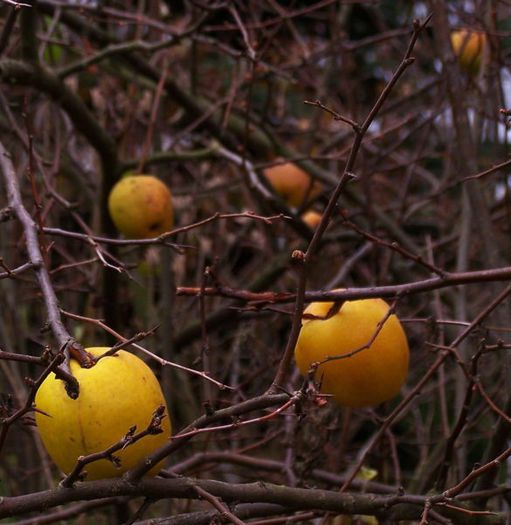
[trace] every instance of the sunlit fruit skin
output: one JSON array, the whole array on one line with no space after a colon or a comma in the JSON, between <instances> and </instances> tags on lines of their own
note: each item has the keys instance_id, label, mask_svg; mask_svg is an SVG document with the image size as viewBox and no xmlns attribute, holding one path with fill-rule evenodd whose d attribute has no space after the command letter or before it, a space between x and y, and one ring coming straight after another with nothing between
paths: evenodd
<instances>
[{"instance_id":1,"label":"sunlit fruit skin","mask_svg":"<svg viewBox=\"0 0 511 525\"><path fill-rule=\"evenodd\" d=\"M464 70L473 75L477 74L480 68L484 49L486 42L486 34L482 32L465 29L462 29L451 32L451 42L453 50L459 61L460 65Z\"/></svg>"},{"instance_id":2,"label":"sunlit fruit skin","mask_svg":"<svg viewBox=\"0 0 511 525\"><path fill-rule=\"evenodd\" d=\"M35 400L36 411L35 418L43 442L50 456L61 470L67 474L72 470L79 456L103 451L123 438L132 426L136 424L137 432L147 429L153 413L161 405L165 406L165 417L161 424L162 434L148 435L114 454L122 461L119 469L112 462L102 459L86 465L87 480L116 477L138 464L142 459L169 440L171 433L171 423L163 393L157 379L149 367L140 359L131 353L121 350L116 355L102 358L91 369L83 368L74 360L70 361L71 372L80 383L80 394L75 401L66 394L63 381L57 380L52 372L38 390ZM95 356L101 355L108 351L109 347L94 347L86 350ZM155 475L162 465L156 465L149 473Z\"/></svg>"},{"instance_id":3,"label":"sunlit fruit skin","mask_svg":"<svg viewBox=\"0 0 511 525\"><path fill-rule=\"evenodd\" d=\"M173 223L173 208L171 192L167 185L157 178L150 175L128 175L117 182L110 192L108 200L108 210L116 228L128 238L150 238L155 237L172 229Z\"/></svg>"},{"instance_id":4,"label":"sunlit fruit skin","mask_svg":"<svg viewBox=\"0 0 511 525\"><path fill-rule=\"evenodd\" d=\"M314 378L321 384L321 392L332 396L339 405L351 407L359 407L377 405L396 396L407 377L409 360L409 349L407 339L401 324L395 315L390 315L370 346L352 356L327 362L318 367ZM378 326L388 313L389 305L381 299L365 299L345 302L337 313L326 319L304 319L295 350L295 357L297 365L302 374L306 375L313 363L322 361L326 358L348 354L366 345L376 332ZM332 307L333 303L311 303L303 313L325 318Z\"/></svg>"},{"instance_id":5,"label":"sunlit fruit skin","mask_svg":"<svg viewBox=\"0 0 511 525\"><path fill-rule=\"evenodd\" d=\"M293 163L288 162L276 165L263 170L263 173L276 193L290 206L298 208L304 204L307 200L311 200L319 194L321 190L321 185L313 180L306 172Z\"/></svg>"}]
</instances>

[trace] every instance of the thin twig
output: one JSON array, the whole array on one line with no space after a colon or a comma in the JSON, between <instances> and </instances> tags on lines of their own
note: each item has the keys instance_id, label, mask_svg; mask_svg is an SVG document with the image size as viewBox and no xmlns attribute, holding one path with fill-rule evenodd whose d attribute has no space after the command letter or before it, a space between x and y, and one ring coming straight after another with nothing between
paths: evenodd
<instances>
[{"instance_id":1,"label":"thin twig","mask_svg":"<svg viewBox=\"0 0 511 525\"><path fill-rule=\"evenodd\" d=\"M64 350L64 346L60 352L56 354L38 378L32 385L26 399L24 405L10 416L0 420L0 453L3 446L9 429L13 423L29 412L33 410L33 403L38 389L51 372L55 372L57 368L65 359Z\"/></svg>"},{"instance_id":2,"label":"thin twig","mask_svg":"<svg viewBox=\"0 0 511 525\"><path fill-rule=\"evenodd\" d=\"M134 342L129 343L129 340L111 328L101 320L83 316L63 310L61 311L63 315L69 318L93 324L98 326L118 339L122 343L122 347L130 345L157 361L162 366L167 366L178 369L197 376L214 384L221 389L233 389L233 388L214 379L205 372L189 368L185 366L162 358L138 344ZM134 337L138 339L138 335Z\"/></svg>"}]
</instances>

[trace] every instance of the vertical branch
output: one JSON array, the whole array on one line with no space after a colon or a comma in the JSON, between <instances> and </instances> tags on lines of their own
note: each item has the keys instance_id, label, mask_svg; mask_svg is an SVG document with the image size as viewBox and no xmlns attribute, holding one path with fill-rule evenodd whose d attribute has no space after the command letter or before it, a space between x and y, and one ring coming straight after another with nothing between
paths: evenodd
<instances>
[{"instance_id":1,"label":"vertical branch","mask_svg":"<svg viewBox=\"0 0 511 525\"><path fill-rule=\"evenodd\" d=\"M332 194L326 207L321 220L305 253L297 251L293 252L293 260L299 267L299 279L297 290L291 330L286 347L271 388L279 388L283 386L301 328L301 322L305 301L305 295L308 273L311 267L312 257L317 251L322 237L330 221L339 198L345 187L354 176L352 172L364 137L398 80L405 71L414 61L411 54L420 33L430 20L429 16L422 25L415 20L413 34L404 57L367 116L362 125L352 124L355 135L346 164L337 186Z\"/></svg>"},{"instance_id":2,"label":"vertical branch","mask_svg":"<svg viewBox=\"0 0 511 525\"><path fill-rule=\"evenodd\" d=\"M44 260L40 250L36 224L24 206L22 200L15 171L10 156L0 142L0 165L7 191L8 200L18 219L22 224L26 239L26 246L30 262L32 263L42 292L48 314L48 319L53 333L59 345L65 347L69 342L72 339L63 324L59 312L59 303L50 281L49 275L44 265Z\"/></svg>"},{"instance_id":3,"label":"vertical branch","mask_svg":"<svg viewBox=\"0 0 511 525\"><path fill-rule=\"evenodd\" d=\"M16 216L21 223L25 234L25 241L29 259L32 265L43 296L48 316L48 321L53 334L59 346L64 349L67 362L71 348L77 351L78 356L84 357L83 363L87 362L86 355L80 352L80 348L70 335L62 322L59 309L59 303L54 290L40 250L36 224L24 206L22 200L15 171L10 156L0 142L0 165L7 192L8 201ZM71 376L67 375L66 381L71 396L78 396L78 382ZM69 372L68 367L64 372Z\"/></svg>"},{"instance_id":4,"label":"vertical branch","mask_svg":"<svg viewBox=\"0 0 511 525\"><path fill-rule=\"evenodd\" d=\"M459 239L456 266L457 271L462 272L469 270L469 254L472 219L472 211L470 201L470 197L465 185L462 190L462 197ZM458 413L463 409L467 386L467 381L462 371L459 367L456 369L455 402L455 408ZM463 287L459 287L456 294L455 312L457 320L466 321L469 317L469 313L467 310L467 290ZM458 447L456 451L455 458L457 459L458 467L461 472L465 472L465 461L466 447L464 443L458 443ZM468 358L469 347L465 341L460 346L459 351L464 358ZM452 456L451 460L455 460Z\"/></svg>"}]
</instances>

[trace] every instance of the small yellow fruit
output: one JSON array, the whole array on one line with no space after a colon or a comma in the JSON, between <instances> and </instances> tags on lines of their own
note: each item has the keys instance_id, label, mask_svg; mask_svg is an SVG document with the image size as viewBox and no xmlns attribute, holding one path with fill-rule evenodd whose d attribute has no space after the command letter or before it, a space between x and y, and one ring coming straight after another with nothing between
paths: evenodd
<instances>
[{"instance_id":1,"label":"small yellow fruit","mask_svg":"<svg viewBox=\"0 0 511 525\"><path fill-rule=\"evenodd\" d=\"M316 229L320 222L322 218L322 214L314 210L310 210L301 215L301 217L302 221L309 226L312 230Z\"/></svg>"},{"instance_id":2,"label":"small yellow fruit","mask_svg":"<svg viewBox=\"0 0 511 525\"><path fill-rule=\"evenodd\" d=\"M457 57L462 68L469 73L474 75L478 73L481 64L484 48L486 44L486 34L482 32L465 29L462 29L451 32L451 42L454 53Z\"/></svg>"},{"instance_id":3,"label":"small yellow fruit","mask_svg":"<svg viewBox=\"0 0 511 525\"><path fill-rule=\"evenodd\" d=\"M288 162L276 165L263 170L263 173L271 185L274 190L289 206L298 207L302 206L305 202L314 198L321 192L321 185L315 181L303 170L293 163Z\"/></svg>"},{"instance_id":4,"label":"small yellow fruit","mask_svg":"<svg viewBox=\"0 0 511 525\"><path fill-rule=\"evenodd\" d=\"M173 225L173 214L172 195L167 185L157 178L150 175L128 175L117 182L111 190L108 200L108 207L110 215L117 229L128 238L152 238L170 230Z\"/></svg>"},{"instance_id":5,"label":"small yellow fruit","mask_svg":"<svg viewBox=\"0 0 511 525\"><path fill-rule=\"evenodd\" d=\"M407 376L409 357L409 350L406 336L396 315L390 315L370 346L349 357L337 359L321 364L316 371L315 377L321 384L321 392L331 394L338 404L353 407L359 407L379 404L397 395ZM312 364L322 361L328 357L341 356L357 350L367 344L376 333L378 324L382 322L389 310L388 304L381 299L365 299L345 302L337 313L326 319L304 319L295 350L295 357L298 367L302 374L307 374ZM323 318L327 316L334 303L327 302L309 304L304 313Z\"/></svg>"},{"instance_id":6,"label":"small yellow fruit","mask_svg":"<svg viewBox=\"0 0 511 525\"><path fill-rule=\"evenodd\" d=\"M60 469L67 474L72 470L79 456L103 451L123 438L135 424L137 433L148 427L154 411L162 404L165 408L165 417L162 422L160 434L148 435L131 445L114 453L121 461L120 469L108 460L102 459L86 465L87 480L116 477L138 464L141 460L166 442L171 434L171 424L165 400L159 384L151 369L140 359L131 353L121 350L116 355L102 358L91 368L82 368L74 359L70 361L71 371L80 384L80 393L77 399L72 399L67 395L63 381L56 379L52 372L38 389L35 400L36 411L35 418L42 440L49 454ZM109 347L94 347L86 350L94 356L99 356L108 351ZM150 472L154 476L162 465L156 465Z\"/></svg>"}]
</instances>

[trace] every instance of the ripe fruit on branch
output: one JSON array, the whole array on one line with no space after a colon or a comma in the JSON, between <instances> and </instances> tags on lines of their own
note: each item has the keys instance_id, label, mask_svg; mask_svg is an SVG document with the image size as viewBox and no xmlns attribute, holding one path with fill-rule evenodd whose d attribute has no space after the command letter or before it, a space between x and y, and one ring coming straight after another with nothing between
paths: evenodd
<instances>
[{"instance_id":1,"label":"ripe fruit on branch","mask_svg":"<svg viewBox=\"0 0 511 525\"><path fill-rule=\"evenodd\" d=\"M486 34L482 32L465 29L459 29L461 30L456 30L451 33L451 42L454 52L457 57L462 68L469 73L474 75L478 73L481 63L485 45L486 45Z\"/></svg>"},{"instance_id":2,"label":"ripe fruit on branch","mask_svg":"<svg viewBox=\"0 0 511 525\"><path fill-rule=\"evenodd\" d=\"M359 407L379 404L397 395L407 376L409 357L409 350L406 336L398 319L394 314L388 315L389 305L381 299L363 299L365 300L345 301L337 312L334 303L328 302L311 303L305 310L301 329L295 350L295 358L299 369L305 376L309 371L312 364L320 362L330 357L346 356L328 361L318 366L314 377L321 385L321 393L332 394L333 398L338 404L351 407Z\"/></svg>"},{"instance_id":3,"label":"ripe fruit on branch","mask_svg":"<svg viewBox=\"0 0 511 525\"><path fill-rule=\"evenodd\" d=\"M315 181L303 170L293 163L287 161L287 163L275 165L265 169L263 173L276 193L290 206L295 207L299 207L317 196L321 191L321 185Z\"/></svg>"},{"instance_id":4,"label":"ripe fruit on branch","mask_svg":"<svg viewBox=\"0 0 511 525\"><path fill-rule=\"evenodd\" d=\"M144 436L138 441L114 453L120 460L120 469L107 459L101 459L85 466L88 480L118 476L138 464L141 460L166 442L171 434L171 424L165 400L158 381L151 370L140 358L120 349L115 355L102 358L92 368L82 368L74 359L70 361L71 372L80 383L80 393L77 399L72 399L66 394L64 382L57 379L52 372L39 388L35 399L36 411L35 418L42 440L49 454L60 469L67 474L72 470L79 456L84 456L105 450L122 439L134 424L137 432L145 430L151 421L153 413L159 406L165 406L165 415L160 426L162 433ZM86 350L96 357L108 351L109 347L93 347ZM150 474L156 474L161 465L157 465L151 469Z\"/></svg>"},{"instance_id":5,"label":"ripe fruit on branch","mask_svg":"<svg viewBox=\"0 0 511 525\"><path fill-rule=\"evenodd\" d=\"M150 238L155 237L171 229L173 225L173 214L172 195L166 184L156 177L149 175L128 175L119 180L111 190L108 200L108 210L116 228L128 238Z\"/></svg>"},{"instance_id":6,"label":"ripe fruit on branch","mask_svg":"<svg viewBox=\"0 0 511 525\"><path fill-rule=\"evenodd\" d=\"M315 230L319 224L322 218L322 214L314 210L309 210L301 215L301 217L302 221L306 224L313 230Z\"/></svg>"}]
</instances>

